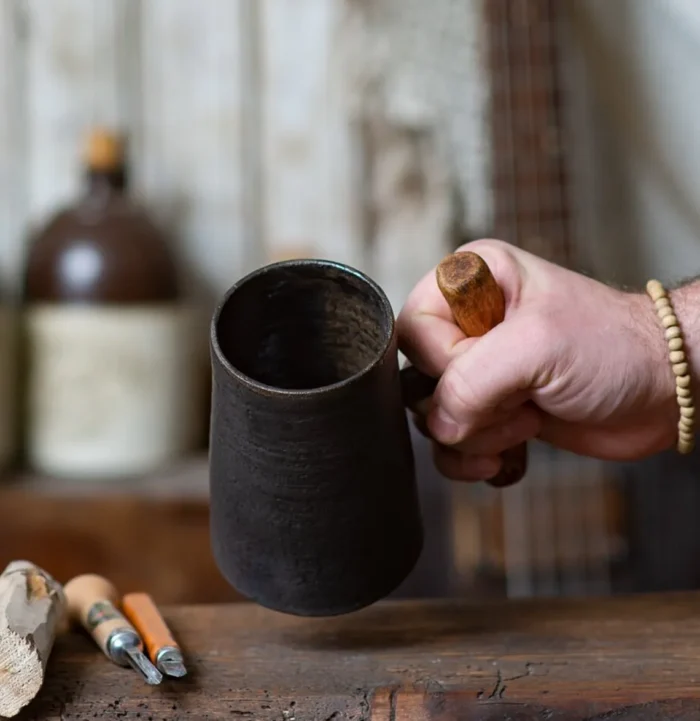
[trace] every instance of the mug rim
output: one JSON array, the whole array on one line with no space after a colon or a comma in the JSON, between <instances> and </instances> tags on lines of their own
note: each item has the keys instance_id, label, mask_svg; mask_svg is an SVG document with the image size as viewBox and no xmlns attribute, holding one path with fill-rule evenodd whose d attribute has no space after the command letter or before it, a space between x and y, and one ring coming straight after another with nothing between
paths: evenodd
<instances>
[{"instance_id":1,"label":"mug rim","mask_svg":"<svg viewBox=\"0 0 700 721\"><path fill-rule=\"evenodd\" d=\"M319 258L300 258L277 261L259 267L248 273L230 286L217 304L210 323L210 345L218 361L225 370L251 389L268 395L301 397L321 395L351 385L369 373L383 361L391 346L395 333L396 322L393 309L386 293L377 282L360 270L342 262ZM294 268L297 267L332 268L354 276L369 286L379 299L388 320L388 332L381 348L372 361L361 370L342 380L331 384L305 389L288 389L270 385L257 380L244 373L230 362L222 350L218 341L217 326L224 308L238 290L250 281L272 270L280 268Z\"/></svg>"}]
</instances>

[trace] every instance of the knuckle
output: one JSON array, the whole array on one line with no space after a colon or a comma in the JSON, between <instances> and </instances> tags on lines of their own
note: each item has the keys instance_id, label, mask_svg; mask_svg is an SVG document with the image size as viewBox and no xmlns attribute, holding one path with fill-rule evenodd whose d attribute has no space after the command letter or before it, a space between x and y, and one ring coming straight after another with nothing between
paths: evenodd
<instances>
[{"instance_id":1,"label":"knuckle","mask_svg":"<svg viewBox=\"0 0 700 721\"><path fill-rule=\"evenodd\" d=\"M478 410L477 392L472 382L467 375L460 371L459 363L446 371L441 380L436 395L436 402L441 406L456 420L464 422L471 412Z\"/></svg>"},{"instance_id":2,"label":"knuckle","mask_svg":"<svg viewBox=\"0 0 700 721\"><path fill-rule=\"evenodd\" d=\"M470 251L482 256L511 301L516 305L520 293L523 257L524 251L504 241L496 239L482 239L472 241L461 246L457 251Z\"/></svg>"},{"instance_id":3,"label":"knuckle","mask_svg":"<svg viewBox=\"0 0 700 721\"><path fill-rule=\"evenodd\" d=\"M512 245L500 239L490 238L481 238L465 243L456 250L461 251L471 251L475 252L488 249L495 253L512 258L514 258Z\"/></svg>"}]
</instances>

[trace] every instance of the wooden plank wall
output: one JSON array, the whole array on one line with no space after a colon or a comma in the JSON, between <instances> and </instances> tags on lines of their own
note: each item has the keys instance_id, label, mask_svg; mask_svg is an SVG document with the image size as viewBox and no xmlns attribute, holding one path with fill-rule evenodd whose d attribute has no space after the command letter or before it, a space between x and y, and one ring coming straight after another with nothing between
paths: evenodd
<instances>
[{"instance_id":1,"label":"wooden plank wall","mask_svg":"<svg viewBox=\"0 0 700 721\"><path fill-rule=\"evenodd\" d=\"M191 286L210 303L243 273L268 260L292 256L319 255L345 261L370 273L384 286L397 309L412 286L452 245L454 225L465 219L454 199L465 192L465 178L474 173L473 153L460 177L446 131L456 116L455 109L419 89L413 93L411 57L419 48L405 43L408 31L428 30L415 2L348 0L3 0L0 6L0 272L5 283L16 288L28 230L77 193L81 181L78 162L81 138L92 124L114 125L129 132L134 189L172 233L190 275ZM429 47L443 51L453 0L431 3L434 32L423 33ZM475 97L478 58L473 57L470 72L451 77L453 97ZM471 31L472 40L455 26L453 47L472 47L479 32ZM481 121L476 113L473 125L461 119L458 137L470 139ZM484 206L484 177L476 177L473 207ZM474 16L481 0L468 0Z\"/></svg>"},{"instance_id":2,"label":"wooden plank wall","mask_svg":"<svg viewBox=\"0 0 700 721\"><path fill-rule=\"evenodd\" d=\"M266 261L295 256L325 256L366 270L384 287L397 311L415 282L461 239L492 232L493 222L489 115L491 86L484 62L486 51L481 0L0 0L0 282L17 289L29 229L78 192L80 181L78 160L81 138L92 124L114 125L129 132L133 184L139 197L173 233L173 240L189 272L191 287L209 307L237 277ZM534 558L551 553L551 535L519 487L511 492L517 502L495 511L505 527L503 557L494 564L509 577L509 593L526 596L539 591L531 574ZM445 492L453 496L454 553L460 573L478 565L474 510L480 502L469 488L452 485ZM579 571L564 590L581 587ZM533 463L534 476L553 464Z\"/></svg>"}]
</instances>

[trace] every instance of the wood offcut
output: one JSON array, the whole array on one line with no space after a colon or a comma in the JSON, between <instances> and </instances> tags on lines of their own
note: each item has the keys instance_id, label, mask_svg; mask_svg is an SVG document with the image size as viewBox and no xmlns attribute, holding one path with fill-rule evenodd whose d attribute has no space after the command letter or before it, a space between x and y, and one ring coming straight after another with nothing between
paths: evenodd
<instances>
[{"instance_id":1,"label":"wood offcut","mask_svg":"<svg viewBox=\"0 0 700 721\"><path fill-rule=\"evenodd\" d=\"M26 561L15 561L10 563L0 576L0 718L10 718L15 716L35 698L44 680L46 666L53 647L56 633L62 628L65 617L65 598L62 587L42 569Z\"/></svg>"}]
</instances>

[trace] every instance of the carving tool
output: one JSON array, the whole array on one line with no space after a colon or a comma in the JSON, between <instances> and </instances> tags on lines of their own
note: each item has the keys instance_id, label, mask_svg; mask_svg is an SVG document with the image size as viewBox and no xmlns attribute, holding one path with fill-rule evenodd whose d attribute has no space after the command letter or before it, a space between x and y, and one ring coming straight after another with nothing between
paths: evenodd
<instances>
[{"instance_id":1,"label":"carving tool","mask_svg":"<svg viewBox=\"0 0 700 721\"><path fill-rule=\"evenodd\" d=\"M174 677L182 677L187 673L182 652L151 596L146 593L134 593L125 594L122 600L122 606L124 613L143 638L146 648L151 660L162 674Z\"/></svg>"},{"instance_id":2,"label":"carving tool","mask_svg":"<svg viewBox=\"0 0 700 721\"><path fill-rule=\"evenodd\" d=\"M72 579L64 588L70 618L84 627L107 657L116 664L125 667L130 666L139 673L148 684L157 685L162 681L162 674L149 660L145 654L142 640L137 631L117 608L118 596L116 588L105 578L92 574L85 574Z\"/></svg>"}]
</instances>

